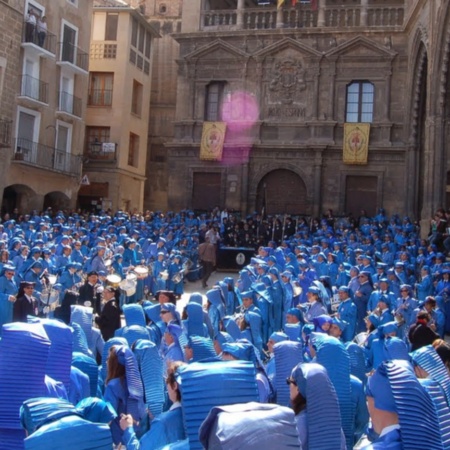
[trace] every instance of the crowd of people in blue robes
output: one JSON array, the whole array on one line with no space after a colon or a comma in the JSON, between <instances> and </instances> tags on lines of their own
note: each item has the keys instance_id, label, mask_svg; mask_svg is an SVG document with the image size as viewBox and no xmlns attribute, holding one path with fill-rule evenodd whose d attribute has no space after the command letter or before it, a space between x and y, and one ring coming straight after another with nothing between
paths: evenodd
<instances>
[{"instance_id":1,"label":"crowd of people in blue robes","mask_svg":"<svg viewBox=\"0 0 450 450\"><path fill-rule=\"evenodd\" d=\"M450 329L450 265L446 259L446 232L436 219L426 240L421 238L420 228L407 217L389 216L381 209L375 217L334 217L330 210L320 219L286 216L264 217L256 213L243 218L233 212L216 210L198 215L194 211L136 214L103 212L89 215L45 212L6 218L0 226L0 355L23 374L28 390L0 388L0 437L8 436L9 448L51 448L98 449L226 448L233 439L234 448L262 448L272 438L261 430L273 429L280 437L276 448L331 449L412 449L419 436L428 448L450 448L450 346L443 340ZM186 296L185 285L202 279L198 248L206 239L217 247L253 247L255 256L234 276L227 274L212 287ZM0 365L0 384L12 381L8 364ZM261 440L255 439L255 429L261 431ZM249 419L257 416L259 425Z\"/></svg>"}]
</instances>

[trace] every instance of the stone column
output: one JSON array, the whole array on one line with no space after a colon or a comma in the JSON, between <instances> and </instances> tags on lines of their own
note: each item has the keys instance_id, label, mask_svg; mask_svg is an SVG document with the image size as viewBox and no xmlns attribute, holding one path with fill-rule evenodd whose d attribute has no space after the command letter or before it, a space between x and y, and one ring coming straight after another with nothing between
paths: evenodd
<instances>
[{"instance_id":1,"label":"stone column","mask_svg":"<svg viewBox=\"0 0 450 450\"><path fill-rule=\"evenodd\" d=\"M243 29L244 21L244 16L245 0L238 0L237 5L237 22L236 20L237 29Z\"/></svg>"},{"instance_id":2,"label":"stone column","mask_svg":"<svg viewBox=\"0 0 450 450\"><path fill-rule=\"evenodd\" d=\"M248 205L247 201L249 192L249 169L248 158L245 163L241 165L241 187L240 185L241 191L241 213L244 218L248 213Z\"/></svg>"},{"instance_id":3,"label":"stone column","mask_svg":"<svg viewBox=\"0 0 450 450\"><path fill-rule=\"evenodd\" d=\"M276 28L283 28L284 24L283 23L283 8L281 5L281 7L277 9L277 15L276 24Z\"/></svg>"},{"instance_id":4,"label":"stone column","mask_svg":"<svg viewBox=\"0 0 450 450\"><path fill-rule=\"evenodd\" d=\"M335 117L334 115L335 92L337 88L336 83L336 78L337 72L336 63L337 59L334 55L330 62L329 71L330 81L329 86L330 100L328 103L328 108L326 113L327 115L327 119L330 120ZM344 116L344 123L346 119ZM338 120L340 118L335 118Z\"/></svg>"},{"instance_id":5,"label":"stone column","mask_svg":"<svg viewBox=\"0 0 450 450\"><path fill-rule=\"evenodd\" d=\"M389 69L386 73L385 82L385 116L383 120L383 122L389 122L390 120L390 111L391 91L392 69L392 60L391 60Z\"/></svg>"},{"instance_id":6,"label":"stone column","mask_svg":"<svg viewBox=\"0 0 450 450\"><path fill-rule=\"evenodd\" d=\"M368 0L360 0L361 2L361 11L360 22L360 26L366 26L368 21Z\"/></svg>"},{"instance_id":7,"label":"stone column","mask_svg":"<svg viewBox=\"0 0 450 450\"><path fill-rule=\"evenodd\" d=\"M321 171L323 162L322 159L322 150L317 149L315 153L315 157L313 165L313 184L314 188L313 197L313 204L312 213L313 217L321 217L321 185L322 175Z\"/></svg>"},{"instance_id":8,"label":"stone column","mask_svg":"<svg viewBox=\"0 0 450 450\"><path fill-rule=\"evenodd\" d=\"M318 2L318 27L324 27L325 25L325 0L317 0Z\"/></svg>"}]
</instances>

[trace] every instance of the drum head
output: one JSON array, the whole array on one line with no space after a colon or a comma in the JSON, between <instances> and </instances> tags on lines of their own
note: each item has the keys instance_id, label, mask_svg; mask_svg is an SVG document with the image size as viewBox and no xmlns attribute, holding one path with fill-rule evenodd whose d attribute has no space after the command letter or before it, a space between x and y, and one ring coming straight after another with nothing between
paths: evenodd
<instances>
[{"instance_id":1,"label":"drum head","mask_svg":"<svg viewBox=\"0 0 450 450\"><path fill-rule=\"evenodd\" d=\"M59 291L55 289L44 289L39 296L39 299L42 304L51 306L59 301Z\"/></svg>"},{"instance_id":2,"label":"drum head","mask_svg":"<svg viewBox=\"0 0 450 450\"><path fill-rule=\"evenodd\" d=\"M128 275L127 273L126 280L127 280L132 282L137 280L137 275L134 273L129 273Z\"/></svg>"},{"instance_id":3,"label":"drum head","mask_svg":"<svg viewBox=\"0 0 450 450\"><path fill-rule=\"evenodd\" d=\"M149 273L148 267L141 265L134 267L134 271L139 279L142 279L147 277Z\"/></svg>"},{"instance_id":4,"label":"drum head","mask_svg":"<svg viewBox=\"0 0 450 450\"><path fill-rule=\"evenodd\" d=\"M122 278L117 274L111 274L106 277L107 282L113 285L117 285L121 282Z\"/></svg>"}]
</instances>

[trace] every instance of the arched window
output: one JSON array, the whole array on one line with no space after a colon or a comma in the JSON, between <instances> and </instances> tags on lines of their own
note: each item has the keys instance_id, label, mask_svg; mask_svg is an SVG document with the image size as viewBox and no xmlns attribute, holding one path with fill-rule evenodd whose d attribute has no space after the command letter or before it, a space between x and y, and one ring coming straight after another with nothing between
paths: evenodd
<instances>
[{"instance_id":1,"label":"arched window","mask_svg":"<svg viewBox=\"0 0 450 450\"><path fill-rule=\"evenodd\" d=\"M373 122L374 98L374 85L367 81L354 81L347 86L346 101L346 122L361 123L369 123Z\"/></svg>"}]
</instances>

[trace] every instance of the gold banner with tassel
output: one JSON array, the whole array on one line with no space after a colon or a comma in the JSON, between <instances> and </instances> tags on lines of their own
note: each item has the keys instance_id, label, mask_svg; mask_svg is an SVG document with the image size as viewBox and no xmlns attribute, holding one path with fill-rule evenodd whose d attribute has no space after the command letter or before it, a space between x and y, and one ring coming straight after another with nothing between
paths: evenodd
<instances>
[{"instance_id":1,"label":"gold banner with tassel","mask_svg":"<svg viewBox=\"0 0 450 450\"><path fill-rule=\"evenodd\" d=\"M369 144L370 124L368 123L345 123L344 128L343 163L350 164L363 165L368 163L368 152Z\"/></svg>"},{"instance_id":2,"label":"gold banner with tassel","mask_svg":"<svg viewBox=\"0 0 450 450\"><path fill-rule=\"evenodd\" d=\"M200 160L213 160L220 161L222 158L223 147L224 143L226 128L226 122L204 122L203 126L201 143L200 150Z\"/></svg>"}]
</instances>

